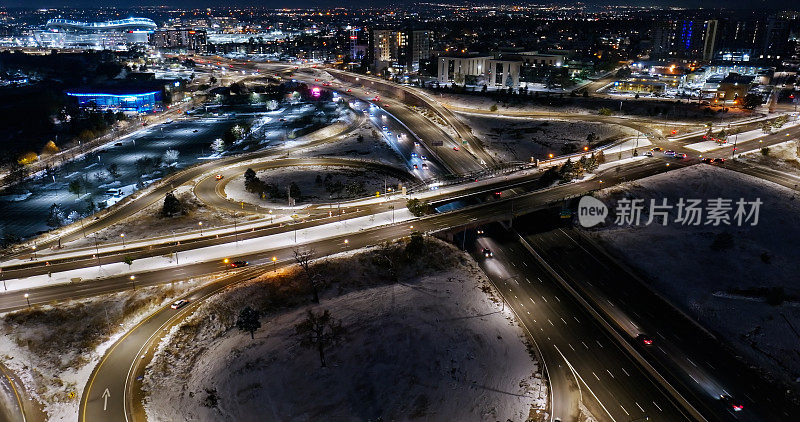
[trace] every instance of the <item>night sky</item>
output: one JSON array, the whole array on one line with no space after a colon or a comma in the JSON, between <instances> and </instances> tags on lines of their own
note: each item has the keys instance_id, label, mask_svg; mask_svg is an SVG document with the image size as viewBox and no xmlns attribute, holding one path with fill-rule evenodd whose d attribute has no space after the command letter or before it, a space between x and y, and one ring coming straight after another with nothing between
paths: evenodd
<instances>
[{"instance_id":1,"label":"night sky","mask_svg":"<svg viewBox=\"0 0 800 422\"><path fill-rule=\"evenodd\" d=\"M245 6L250 5L268 8L293 7L335 7L339 6L366 7L385 7L391 4L401 4L418 3L411 0L389 1L357 0L353 1L341 0L230 0L223 1L203 0L30 0L0 0L0 7L24 7L29 8L52 7L89 7L112 6L127 8L133 6L166 5L189 8L221 6ZM799 9L800 2L789 0L642 0L617 1L583 0L583 3L599 5L610 4L623 4L647 6L670 6L696 8L700 7L707 8L721 7L728 8L754 8ZM537 2L533 1L529 3L540 3L545 4L559 2L545 1ZM482 2L497 4L503 0ZM460 3L457 1L445 1L441 3ZM572 2L564 2L564 4L575 4ZM508 2L512 3L527 3L529 2Z\"/></svg>"}]
</instances>

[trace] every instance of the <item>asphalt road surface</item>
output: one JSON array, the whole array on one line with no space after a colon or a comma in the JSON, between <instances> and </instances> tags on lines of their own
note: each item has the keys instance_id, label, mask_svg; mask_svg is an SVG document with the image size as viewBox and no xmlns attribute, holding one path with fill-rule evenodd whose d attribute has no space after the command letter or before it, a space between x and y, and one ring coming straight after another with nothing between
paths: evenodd
<instances>
[{"instance_id":1,"label":"asphalt road surface","mask_svg":"<svg viewBox=\"0 0 800 422\"><path fill-rule=\"evenodd\" d=\"M489 277L501 292L507 305L511 307L526 330L535 340L547 369L553 392L552 415L564 421L578 421L578 404L581 400L599 420L629 421L636 420L669 421L692 420L630 357L615 343L580 304L561 288L555 279L508 233L492 227L473 242L473 254ZM494 254L487 258L481 253L486 247Z\"/></svg>"},{"instance_id":2,"label":"asphalt road surface","mask_svg":"<svg viewBox=\"0 0 800 422\"><path fill-rule=\"evenodd\" d=\"M559 229L547 232L525 234L526 240L562 277L578 289L618 327L618 331L640 347L635 339L638 334L648 335L655 343L649 347L642 347L643 354L675 385L689 394L686 395L709 420L769 421L800 421L800 408L785 396L779 384L764 382L757 373L740 360L712 334L691 321L627 270L619 265L592 242L588 242L574 229ZM744 411L734 412L718 398L723 394L730 395L744 405Z\"/></svg>"}]
</instances>

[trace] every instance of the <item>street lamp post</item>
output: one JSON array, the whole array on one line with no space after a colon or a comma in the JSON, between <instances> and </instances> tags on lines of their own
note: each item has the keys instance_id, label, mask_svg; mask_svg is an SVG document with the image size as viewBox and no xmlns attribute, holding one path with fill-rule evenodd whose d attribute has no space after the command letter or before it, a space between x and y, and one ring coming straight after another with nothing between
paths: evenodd
<instances>
[{"instance_id":1,"label":"street lamp post","mask_svg":"<svg viewBox=\"0 0 800 422\"><path fill-rule=\"evenodd\" d=\"M33 253L32 260L35 260L36 258L36 251L37 247L35 243L34 243L33 247L32 245Z\"/></svg>"},{"instance_id":2,"label":"street lamp post","mask_svg":"<svg viewBox=\"0 0 800 422\"><path fill-rule=\"evenodd\" d=\"M135 277L136 279L135 275L131 275L130 278L131 281L133 286L133 289L136 290Z\"/></svg>"},{"instance_id":3,"label":"street lamp post","mask_svg":"<svg viewBox=\"0 0 800 422\"><path fill-rule=\"evenodd\" d=\"M276 272L276 268L277 258L278 257L274 256L271 258L273 265L273 272Z\"/></svg>"},{"instance_id":4,"label":"street lamp post","mask_svg":"<svg viewBox=\"0 0 800 422\"><path fill-rule=\"evenodd\" d=\"M123 245L123 249L127 248L126 247L125 238L125 233L121 233L120 236L120 237L122 240Z\"/></svg>"},{"instance_id":5,"label":"street lamp post","mask_svg":"<svg viewBox=\"0 0 800 422\"><path fill-rule=\"evenodd\" d=\"M30 309L31 306L29 298L29 294L27 293L25 293L24 296L26 300L27 304L27 305Z\"/></svg>"},{"instance_id":6,"label":"street lamp post","mask_svg":"<svg viewBox=\"0 0 800 422\"><path fill-rule=\"evenodd\" d=\"M199 223L198 221L198 225L200 229L201 234L201 238L203 235L203 224L201 220Z\"/></svg>"}]
</instances>

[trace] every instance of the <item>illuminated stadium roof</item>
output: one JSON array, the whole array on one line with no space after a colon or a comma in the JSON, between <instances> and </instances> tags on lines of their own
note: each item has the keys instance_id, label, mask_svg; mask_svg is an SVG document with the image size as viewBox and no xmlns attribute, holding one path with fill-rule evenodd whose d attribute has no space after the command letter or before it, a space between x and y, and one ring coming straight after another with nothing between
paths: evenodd
<instances>
[{"instance_id":1,"label":"illuminated stadium roof","mask_svg":"<svg viewBox=\"0 0 800 422\"><path fill-rule=\"evenodd\" d=\"M91 31L120 30L142 30L153 31L157 29L156 23L152 20L148 18L129 18L125 19L101 22L84 22L65 19L49 19L46 25L47 29L66 30Z\"/></svg>"}]
</instances>

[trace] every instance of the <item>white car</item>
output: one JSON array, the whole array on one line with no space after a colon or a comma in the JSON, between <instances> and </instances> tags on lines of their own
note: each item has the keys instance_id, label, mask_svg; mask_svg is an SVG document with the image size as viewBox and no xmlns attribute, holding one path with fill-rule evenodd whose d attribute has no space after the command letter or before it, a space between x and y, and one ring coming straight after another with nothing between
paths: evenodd
<instances>
[{"instance_id":1,"label":"white car","mask_svg":"<svg viewBox=\"0 0 800 422\"><path fill-rule=\"evenodd\" d=\"M185 306L189 303L189 301L185 299L181 299L176 301L170 306L172 309L179 309Z\"/></svg>"},{"instance_id":2,"label":"white car","mask_svg":"<svg viewBox=\"0 0 800 422\"><path fill-rule=\"evenodd\" d=\"M646 151L643 155L647 157L653 157L653 155L652 151Z\"/></svg>"}]
</instances>

